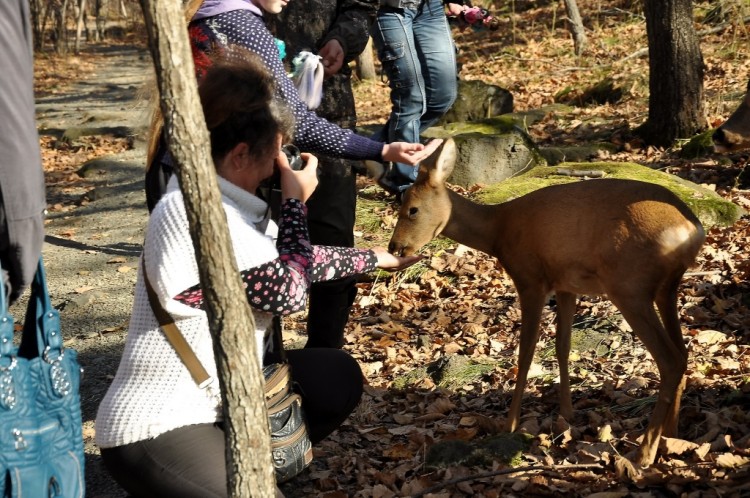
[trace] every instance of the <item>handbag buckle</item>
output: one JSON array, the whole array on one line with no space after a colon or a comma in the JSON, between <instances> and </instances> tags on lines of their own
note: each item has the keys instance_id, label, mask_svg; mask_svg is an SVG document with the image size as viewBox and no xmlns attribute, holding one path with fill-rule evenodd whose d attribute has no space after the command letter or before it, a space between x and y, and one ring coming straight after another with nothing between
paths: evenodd
<instances>
[{"instance_id":1,"label":"handbag buckle","mask_svg":"<svg viewBox=\"0 0 750 498\"><path fill-rule=\"evenodd\" d=\"M22 432L18 429L12 429L12 433L15 439L14 447L16 451L21 451L27 448L28 444L24 438Z\"/></svg>"},{"instance_id":2,"label":"handbag buckle","mask_svg":"<svg viewBox=\"0 0 750 498\"><path fill-rule=\"evenodd\" d=\"M51 349L48 345L44 350L42 356L45 362L47 362L50 366L50 377L52 384L52 389L58 396L63 397L69 394L72 386L69 374L62 364L62 360L64 359L64 351L60 349L60 354L53 359L50 358L50 354Z\"/></svg>"}]
</instances>

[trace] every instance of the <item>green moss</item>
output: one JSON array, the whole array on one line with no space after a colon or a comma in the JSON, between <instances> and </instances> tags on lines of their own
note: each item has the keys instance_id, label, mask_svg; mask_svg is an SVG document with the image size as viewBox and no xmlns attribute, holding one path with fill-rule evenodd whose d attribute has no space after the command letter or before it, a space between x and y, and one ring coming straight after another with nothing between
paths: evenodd
<instances>
[{"instance_id":1,"label":"green moss","mask_svg":"<svg viewBox=\"0 0 750 498\"><path fill-rule=\"evenodd\" d=\"M486 374L496 369L497 363L493 362L481 362L469 359L468 357L459 355L450 355L452 356L443 357L430 364L426 371L438 386L446 389L455 390L465 385L470 384L479 380Z\"/></svg>"},{"instance_id":2,"label":"green moss","mask_svg":"<svg viewBox=\"0 0 750 498\"><path fill-rule=\"evenodd\" d=\"M384 231L382 227L382 219L380 213L385 206L382 200L380 201L360 195L357 200L356 209L356 220L357 228L365 234L379 234L383 235ZM372 245L383 245L379 241Z\"/></svg>"},{"instance_id":3,"label":"green moss","mask_svg":"<svg viewBox=\"0 0 750 498\"><path fill-rule=\"evenodd\" d=\"M536 167L523 174L505 181L490 185L477 194L477 199L481 202L491 204L504 202L547 186L580 181L580 178L559 173L564 170L582 172L586 171L603 173L603 177L633 179L662 185L670 189L694 211L706 229L715 225L730 226L735 223L744 212L739 206L724 199L714 192L673 175L633 163L587 162L585 163L562 163L554 167Z\"/></svg>"},{"instance_id":4,"label":"green moss","mask_svg":"<svg viewBox=\"0 0 750 498\"><path fill-rule=\"evenodd\" d=\"M427 371L427 367L421 367L413 370L403 375L401 375L395 378L392 384L393 388L401 390L411 386L417 385L419 383L428 376Z\"/></svg>"},{"instance_id":5,"label":"green moss","mask_svg":"<svg viewBox=\"0 0 750 498\"><path fill-rule=\"evenodd\" d=\"M710 129L698 135L697 135L691 139L684 145L682 147L679 153L681 157L690 159L705 156L713 153L713 144L712 135L715 130L714 129Z\"/></svg>"},{"instance_id":6,"label":"green moss","mask_svg":"<svg viewBox=\"0 0 750 498\"><path fill-rule=\"evenodd\" d=\"M516 466L520 464L523 452L529 449L532 437L522 433L505 433L482 439L470 441L450 440L437 442L428 449L425 459L426 468L433 469L442 468L457 465L480 466L488 466L495 462L499 462L505 465Z\"/></svg>"},{"instance_id":7,"label":"green moss","mask_svg":"<svg viewBox=\"0 0 750 498\"><path fill-rule=\"evenodd\" d=\"M432 127L426 130L421 136L428 138L446 138L461 135L476 133L487 135L498 135L508 133L518 124L516 119L511 115L508 114L480 120L467 122L461 122L449 123L443 126Z\"/></svg>"}]
</instances>

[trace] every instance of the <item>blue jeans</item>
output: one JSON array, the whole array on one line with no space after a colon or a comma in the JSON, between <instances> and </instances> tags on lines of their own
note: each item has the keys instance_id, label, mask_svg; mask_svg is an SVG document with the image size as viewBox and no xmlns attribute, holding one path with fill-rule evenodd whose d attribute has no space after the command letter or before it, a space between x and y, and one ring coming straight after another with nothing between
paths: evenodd
<instances>
[{"instance_id":1,"label":"blue jeans","mask_svg":"<svg viewBox=\"0 0 750 498\"><path fill-rule=\"evenodd\" d=\"M450 109L457 96L457 82L456 53L442 0L424 0L414 8L380 7L376 21L372 27L372 37L383 69L389 80L392 109L388 121L383 128L374 138L388 143L396 141L419 142L421 132L435 123ZM391 179L405 188L416 179L418 168L403 164L396 164L392 174L397 176Z\"/></svg>"}]
</instances>

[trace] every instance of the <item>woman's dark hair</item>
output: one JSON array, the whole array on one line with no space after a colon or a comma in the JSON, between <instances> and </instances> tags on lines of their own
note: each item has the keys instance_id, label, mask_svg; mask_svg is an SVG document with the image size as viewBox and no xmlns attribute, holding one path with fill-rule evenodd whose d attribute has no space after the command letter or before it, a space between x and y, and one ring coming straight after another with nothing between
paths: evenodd
<instances>
[{"instance_id":1,"label":"woman's dark hair","mask_svg":"<svg viewBox=\"0 0 750 498\"><path fill-rule=\"evenodd\" d=\"M211 142L212 156L214 160L221 159L238 144L243 142L248 144L250 156L261 157L272 154L277 146L276 140L279 133L285 142L289 139L293 126L293 117L288 108L277 101L274 96L274 78L258 56L244 49L234 48L224 51L221 58L213 63L199 83L199 93Z\"/></svg>"}]
</instances>

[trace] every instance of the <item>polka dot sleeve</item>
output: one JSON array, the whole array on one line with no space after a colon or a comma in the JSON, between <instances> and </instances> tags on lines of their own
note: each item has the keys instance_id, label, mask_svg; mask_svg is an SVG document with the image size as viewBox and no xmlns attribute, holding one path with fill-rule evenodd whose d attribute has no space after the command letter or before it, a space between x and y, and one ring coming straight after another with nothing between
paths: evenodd
<instances>
[{"instance_id":1,"label":"polka dot sleeve","mask_svg":"<svg viewBox=\"0 0 750 498\"><path fill-rule=\"evenodd\" d=\"M239 271L250 305L257 309L279 315L285 315L304 310L310 283L335 279L371 271L377 267L377 258L373 251L353 248L318 246L310 246L306 218L306 208L300 200L289 199L282 205L277 244L280 256L272 261L256 267ZM178 294L174 299L193 308L203 308L204 300L200 286L196 285Z\"/></svg>"},{"instance_id":2,"label":"polka dot sleeve","mask_svg":"<svg viewBox=\"0 0 750 498\"><path fill-rule=\"evenodd\" d=\"M382 160L382 143L355 134L350 130L342 128L319 117L300 100L297 89L285 71L276 43L260 17L247 10L235 10L192 22L190 26L190 36L193 49L193 56L200 71L201 64L208 65L211 61L205 56L218 46L240 45L259 55L268 69L272 72L275 80L277 97L292 108L295 119L295 131L294 142L301 150L349 159L367 159Z\"/></svg>"}]
</instances>

